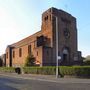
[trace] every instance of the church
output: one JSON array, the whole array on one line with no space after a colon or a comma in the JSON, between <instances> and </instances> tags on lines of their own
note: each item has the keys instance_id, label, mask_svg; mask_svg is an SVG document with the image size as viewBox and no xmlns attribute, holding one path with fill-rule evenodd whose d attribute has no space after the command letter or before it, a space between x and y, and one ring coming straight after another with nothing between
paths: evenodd
<instances>
[{"instance_id":1,"label":"church","mask_svg":"<svg viewBox=\"0 0 90 90\"><path fill-rule=\"evenodd\" d=\"M53 7L51 8L50 8L44 12L43 12L42 16L42 20L41 31L38 32L21 40L17 42L7 46L6 51L6 66L11 67L11 66L14 67L24 66L26 57L31 54L34 56L35 60L35 64L39 66L55 66L56 64L56 53L57 47L58 45L58 50L57 52L59 57L61 57L59 61L58 59L58 64L61 65L69 65L80 64L82 61L81 57L81 53L82 52L78 51L77 40L77 31L76 18L74 17L70 14L62 10Z\"/></svg>"}]
</instances>

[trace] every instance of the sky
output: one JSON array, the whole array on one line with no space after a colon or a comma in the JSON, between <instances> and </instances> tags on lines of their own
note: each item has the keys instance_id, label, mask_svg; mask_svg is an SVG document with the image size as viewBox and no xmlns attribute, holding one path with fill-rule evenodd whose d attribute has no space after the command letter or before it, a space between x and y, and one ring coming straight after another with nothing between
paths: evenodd
<instances>
[{"instance_id":1,"label":"sky","mask_svg":"<svg viewBox=\"0 0 90 90\"><path fill-rule=\"evenodd\" d=\"M76 17L77 21L78 39L78 50L81 51L82 51L82 56L85 56L90 55L90 22L90 0L0 0L0 55L4 53L7 46L20 40L35 33L36 32L41 30L41 17L42 13L48 9L48 8L55 7L59 9L61 9L69 13L75 17Z\"/></svg>"}]
</instances>

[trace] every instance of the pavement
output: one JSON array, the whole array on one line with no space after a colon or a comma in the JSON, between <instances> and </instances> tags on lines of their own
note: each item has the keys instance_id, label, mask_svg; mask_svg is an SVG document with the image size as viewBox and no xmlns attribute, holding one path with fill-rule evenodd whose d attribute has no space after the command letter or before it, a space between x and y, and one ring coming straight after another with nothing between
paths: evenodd
<instances>
[{"instance_id":1,"label":"pavement","mask_svg":"<svg viewBox=\"0 0 90 90\"><path fill-rule=\"evenodd\" d=\"M50 82L63 83L89 83L90 85L90 79L86 79L76 78L69 78L71 77L63 78L58 77L60 78L56 78L56 76L54 75L44 75L30 74L24 74L10 73L0 73L0 75L5 76L17 78L28 79L34 80L45 81Z\"/></svg>"}]
</instances>

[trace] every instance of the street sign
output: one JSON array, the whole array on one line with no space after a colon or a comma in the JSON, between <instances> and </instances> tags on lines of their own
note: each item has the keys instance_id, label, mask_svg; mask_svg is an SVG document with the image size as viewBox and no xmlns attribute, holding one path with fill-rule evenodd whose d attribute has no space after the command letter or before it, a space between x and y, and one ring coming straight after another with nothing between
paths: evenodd
<instances>
[{"instance_id":1,"label":"street sign","mask_svg":"<svg viewBox=\"0 0 90 90\"><path fill-rule=\"evenodd\" d=\"M58 56L58 60L61 60L61 56Z\"/></svg>"}]
</instances>

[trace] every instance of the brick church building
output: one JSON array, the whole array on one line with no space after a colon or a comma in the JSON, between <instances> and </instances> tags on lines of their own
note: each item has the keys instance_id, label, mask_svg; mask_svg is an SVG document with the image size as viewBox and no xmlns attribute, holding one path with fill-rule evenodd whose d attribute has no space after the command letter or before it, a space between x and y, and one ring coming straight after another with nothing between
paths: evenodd
<instances>
[{"instance_id":1,"label":"brick church building","mask_svg":"<svg viewBox=\"0 0 90 90\"><path fill-rule=\"evenodd\" d=\"M29 55L32 54L35 58L36 65L42 66L55 65L56 65L56 26L58 29L58 56L62 57L61 58L61 60L59 60L59 64L62 65L72 65L77 63L78 65L81 61L82 63L81 56L81 52L78 51L77 44L77 31L76 18L74 17L70 14L62 10L57 9L52 7L52 8L49 9L42 14L42 20L41 31L38 32L30 36L25 38L20 41L13 44L7 46L6 51L6 66L11 66L15 67L19 66L23 66L25 62L25 58ZM57 21L56 19L57 17Z\"/></svg>"}]
</instances>

